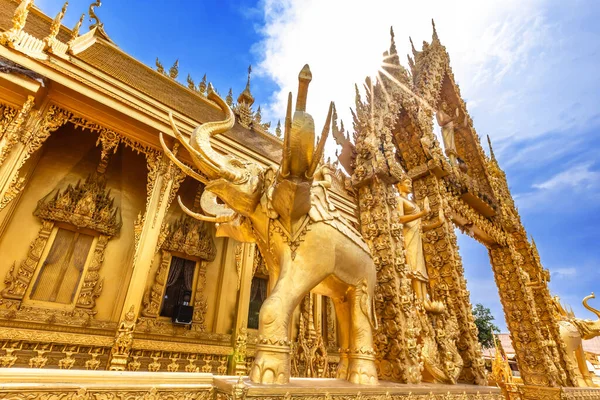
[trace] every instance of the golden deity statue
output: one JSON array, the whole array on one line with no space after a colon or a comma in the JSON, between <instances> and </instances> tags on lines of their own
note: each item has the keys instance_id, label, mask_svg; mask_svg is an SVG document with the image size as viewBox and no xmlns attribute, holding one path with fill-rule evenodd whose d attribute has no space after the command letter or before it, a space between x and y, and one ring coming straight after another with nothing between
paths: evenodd
<instances>
[{"instance_id":1,"label":"golden deity statue","mask_svg":"<svg viewBox=\"0 0 600 400\"><path fill-rule=\"evenodd\" d=\"M422 224L422 218L427 216L432 212L426 197L424 204L424 209L420 210L419 206L412 200L408 197L412 192L412 181L406 174L397 185L398 190L400 195L397 207L397 211L399 215L399 221L403 226L403 233L406 255L406 262L411 272L413 289L416 297L423 302L424 307L427 311L437 313L442 312L444 308L442 303L429 299L427 286L429 282L429 277L426 268L422 242L422 233L440 226L444 220L444 216L441 207L438 221L428 224Z\"/></svg>"},{"instance_id":2,"label":"golden deity statue","mask_svg":"<svg viewBox=\"0 0 600 400\"><path fill-rule=\"evenodd\" d=\"M446 154L450 159L452 165L456 165L457 152L455 142L455 122L459 116L459 109L457 108L452 112L449 106L446 102L442 102L440 109L436 113L436 117L438 124L441 128L444 146Z\"/></svg>"},{"instance_id":3,"label":"golden deity statue","mask_svg":"<svg viewBox=\"0 0 600 400\"><path fill-rule=\"evenodd\" d=\"M174 135L189 152L198 169L210 178L201 202L203 210L213 217L192 212L179 202L185 212L195 218L220 224L217 234L230 236L245 242L256 242L265 260L270 274L275 280L274 288L261 307L259 318L259 336L254 363L250 372L250 380L259 383L288 383L290 376L290 355L289 326L293 311L309 291L330 297L334 302L338 321L341 352L337 376L355 383L375 385L378 381L373 346L372 327L376 326L373 303L376 273L369 249L359 233L335 209L328 199L326 190L330 185L326 166L318 169L329 132L333 107L332 102L322 134L315 148L315 135L313 117L305 111L309 83L312 77L307 64L299 74L299 91L295 111L292 117L291 92L288 101L282 157L279 169L261 167L256 164L218 153L211 148L210 138L231 129L235 121L233 110L209 87L208 98L218 104L227 117L224 121L206 123L196 128L188 142L177 129L171 118ZM161 135L161 140L166 154L189 175L197 179L202 178L178 159L167 147ZM216 195L225 205L216 203Z\"/></svg>"}]
</instances>

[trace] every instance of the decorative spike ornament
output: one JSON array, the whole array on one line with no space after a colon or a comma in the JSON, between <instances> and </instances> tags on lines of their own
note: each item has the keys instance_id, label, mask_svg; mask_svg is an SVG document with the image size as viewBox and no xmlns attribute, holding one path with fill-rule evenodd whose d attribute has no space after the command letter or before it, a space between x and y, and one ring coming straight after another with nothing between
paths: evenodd
<instances>
[{"instance_id":1,"label":"decorative spike ornament","mask_svg":"<svg viewBox=\"0 0 600 400\"><path fill-rule=\"evenodd\" d=\"M164 67L160 61L158 57L157 56L155 63L157 72L162 73L160 74L165 74L165 70Z\"/></svg>"},{"instance_id":2,"label":"decorative spike ornament","mask_svg":"<svg viewBox=\"0 0 600 400\"><path fill-rule=\"evenodd\" d=\"M172 79L176 79L178 77L179 69L178 67L179 63L178 59L177 59L172 66L169 71L169 75Z\"/></svg>"},{"instance_id":3,"label":"decorative spike ornament","mask_svg":"<svg viewBox=\"0 0 600 400\"><path fill-rule=\"evenodd\" d=\"M207 86L207 77L205 73L201 81L198 86L199 92L202 94L206 94Z\"/></svg>"},{"instance_id":4,"label":"decorative spike ornament","mask_svg":"<svg viewBox=\"0 0 600 400\"><path fill-rule=\"evenodd\" d=\"M226 102L228 106L232 107L233 105L233 99L232 88L230 88L228 93L226 97Z\"/></svg>"},{"instance_id":5,"label":"decorative spike ornament","mask_svg":"<svg viewBox=\"0 0 600 400\"><path fill-rule=\"evenodd\" d=\"M190 74L188 74L187 79L188 88L192 90L195 90L196 86L194 81Z\"/></svg>"},{"instance_id":6,"label":"decorative spike ornament","mask_svg":"<svg viewBox=\"0 0 600 400\"><path fill-rule=\"evenodd\" d=\"M95 12L96 8L101 6L101 2L100 0L96 0L94 3L90 4L88 12L89 18L90 23L91 21L91 25L89 26L89 30L91 30L98 27L102 27L103 25L100 21Z\"/></svg>"}]
</instances>

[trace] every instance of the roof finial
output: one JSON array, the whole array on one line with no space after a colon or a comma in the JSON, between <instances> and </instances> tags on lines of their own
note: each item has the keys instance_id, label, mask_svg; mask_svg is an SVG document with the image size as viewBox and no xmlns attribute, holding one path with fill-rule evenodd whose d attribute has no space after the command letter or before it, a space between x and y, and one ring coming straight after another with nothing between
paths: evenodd
<instances>
[{"instance_id":1,"label":"roof finial","mask_svg":"<svg viewBox=\"0 0 600 400\"><path fill-rule=\"evenodd\" d=\"M25 26L29 10L30 10L33 5L34 1L32 0L21 0L15 10L12 19L12 27L8 30L4 32L0 33L0 44L7 44L11 47L13 47L13 43L21 32Z\"/></svg>"},{"instance_id":2,"label":"roof finial","mask_svg":"<svg viewBox=\"0 0 600 400\"><path fill-rule=\"evenodd\" d=\"M66 12L66 10L68 6L68 1L65 1L61 10L55 17L51 25L50 29L50 33L45 39L46 43L52 42L56 37L58 34L60 30L62 19L63 19Z\"/></svg>"},{"instance_id":3,"label":"roof finial","mask_svg":"<svg viewBox=\"0 0 600 400\"><path fill-rule=\"evenodd\" d=\"M250 81L251 77L252 67L253 66L249 65L248 70L248 74L247 83L245 88L240 95L239 95L237 100L238 104L244 103L250 106L254 103L254 99L251 93L250 86Z\"/></svg>"},{"instance_id":4,"label":"roof finial","mask_svg":"<svg viewBox=\"0 0 600 400\"><path fill-rule=\"evenodd\" d=\"M281 138L282 134L281 126L281 122L279 119L276 127L275 132L275 133L278 138Z\"/></svg>"},{"instance_id":5,"label":"roof finial","mask_svg":"<svg viewBox=\"0 0 600 400\"><path fill-rule=\"evenodd\" d=\"M90 4L88 12L89 16L89 21L93 23L89 26L90 31L91 30L98 27L102 27L103 25L95 13L95 8L99 7L101 6L101 2L100 0L96 0L94 3Z\"/></svg>"},{"instance_id":6,"label":"roof finial","mask_svg":"<svg viewBox=\"0 0 600 400\"><path fill-rule=\"evenodd\" d=\"M75 26L72 30L72 35L70 40L68 44L70 44L79 36L79 32L82 24L85 17L85 13L83 13Z\"/></svg>"},{"instance_id":7,"label":"roof finial","mask_svg":"<svg viewBox=\"0 0 600 400\"><path fill-rule=\"evenodd\" d=\"M305 111L306 109L307 96L308 92L308 87L312 79L312 74L309 65L305 63L305 65L300 72L298 78L299 82L298 91L298 95L296 105L296 111Z\"/></svg>"},{"instance_id":8,"label":"roof finial","mask_svg":"<svg viewBox=\"0 0 600 400\"><path fill-rule=\"evenodd\" d=\"M432 45L434 42L438 42L439 44L439 38L436 29L435 23L433 17L432 19L432 26L433 30L432 39Z\"/></svg>"}]
</instances>

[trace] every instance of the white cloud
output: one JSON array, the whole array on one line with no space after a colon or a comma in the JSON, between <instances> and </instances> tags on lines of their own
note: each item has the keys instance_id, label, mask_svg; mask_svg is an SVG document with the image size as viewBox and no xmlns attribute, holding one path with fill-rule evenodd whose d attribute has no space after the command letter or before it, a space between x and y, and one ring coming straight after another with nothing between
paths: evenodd
<instances>
[{"instance_id":1,"label":"white cloud","mask_svg":"<svg viewBox=\"0 0 600 400\"><path fill-rule=\"evenodd\" d=\"M596 206L600 195L600 171L594 171L592 168L594 164L592 161L575 165L555 175L543 182L532 185L532 190L522 193L513 196L519 208L523 210L542 212L554 211L573 212L589 209ZM569 196L564 196L564 193L569 193Z\"/></svg>"},{"instance_id":2,"label":"white cloud","mask_svg":"<svg viewBox=\"0 0 600 400\"><path fill-rule=\"evenodd\" d=\"M573 277L577 275L577 269L573 267L566 267L562 268L553 268L551 272L551 275L557 278L569 278Z\"/></svg>"},{"instance_id":3,"label":"white cloud","mask_svg":"<svg viewBox=\"0 0 600 400\"><path fill-rule=\"evenodd\" d=\"M510 73L526 67L532 49L544 41L547 26L538 11L544 0L481 0L449 1L426 0L417 2L390 0L373 0L368 2L353 0L265 0L262 4L266 23L261 31L265 38L254 47L261 60L256 71L273 79L281 89L273 94L265 117L276 120L284 116L288 91L297 91L297 74L305 63L309 63L314 75L309 94L308 111L313 114L317 127L324 122L328 101L335 100L340 117L350 126L349 107L353 106L355 82L361 85L367 75L375 74L380 63L382 54L389 46L389 27L394 26L397 47L402 61L410 51L408 36L412 37L417 48L423 40L431 41L431 18L435 19L438 32L443 43L449 50L455 75L462 85L463 94L470 104L492 111L497 106L498 94L504 99L502 107L515 107L511 100L515 93L486 93L481 87L501 81Z\"/></svg>"},{"instance_id":4,"label":"white cloud","mask_svg":"<svg viewBox=\"0 0 600 400\"><path fill-rule=\"evenodd\" d=\"M532 185L534 188L544 190L550 190L559 189L567 187L578 188L589 188L600 183L600 172L590 170L592 163L579 164L559 173L544 182Z\"/></svg>"}]
</instances>

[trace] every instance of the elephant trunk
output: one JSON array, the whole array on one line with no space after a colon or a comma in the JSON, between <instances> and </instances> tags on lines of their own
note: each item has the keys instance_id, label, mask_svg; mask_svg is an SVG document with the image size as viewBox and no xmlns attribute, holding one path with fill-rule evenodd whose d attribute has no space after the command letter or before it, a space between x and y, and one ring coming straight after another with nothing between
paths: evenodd
<instances>
[{"instance_id":1,"label":"elephant trunk","mask_svg":"<svg viewBox=\"0 0 600 400\"><path fill-rule=\"evenodd\" d=\"M198 126L192 133L190 140L191 146L195 149L197 157L195 161L199 169L204 171L213 179L224 178L230 181L235 182L241 180L245 174L243 168L234 164L232 159L219 153L212 149L210 142L210 138L227 131L232 128L235 122L235 117L232 110L220 96L216 94L211 85L209 85L207 98L217 103L226 116L225 120L221 121L208 122Z\"/></svg>"},{"instance_id":2,"label":"elephant trunk","mask_svg":"<svg viewBox=\"0 0 600 400\"><path fill-rule=\"evenodd\" d=\"M169 118L173 134L180 143L189 153L194 163L202 173L204 173L211 180L223 178L233 182L237 182L243 179L246 174L244 169L238 161L228 156L222 155L212 149L210 142L210 138L226 131L232 128L235 122L235 117L233 112L223 99L215 92L211 85L209 85L207 97L218 105L227 117L221 121L214 121L205 123L195 128L191 135L189 142L185 138L178 129L171 113L169 113ZM201 176L179 161L175 155L165 144L161 132L161 146L169 158L187 174L198 180L203 180Z\"/></svg>"},{"instance_id":3,"label":"elephant trunk","mask_svg":"<svg viewBox=\"0 0 600 400\"><path fill-rule=\"evenodd\" d=\"M582 303L584 307L596 315L600 321L600 311L588 305L588 300L594 298L595 298L595 294L592 291L591 295L586 296L583 300Z\"/></svg>"}]
</instances>

